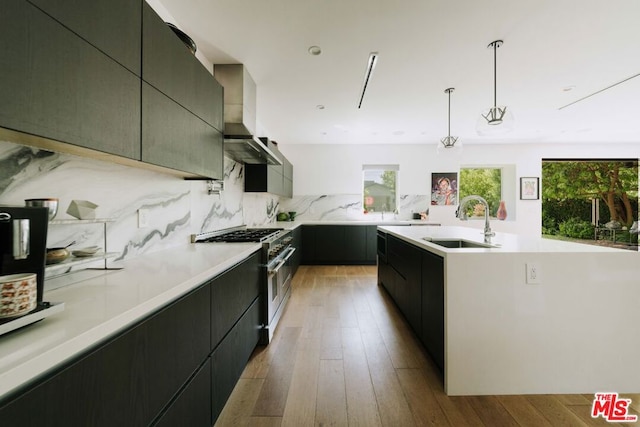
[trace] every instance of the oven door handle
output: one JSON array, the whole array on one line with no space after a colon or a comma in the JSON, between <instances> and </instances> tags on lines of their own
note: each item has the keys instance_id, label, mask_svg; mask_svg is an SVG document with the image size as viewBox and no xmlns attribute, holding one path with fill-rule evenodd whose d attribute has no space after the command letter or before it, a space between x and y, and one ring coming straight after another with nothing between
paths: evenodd
<instances>
[{"instance_id":1,"label":"oven door handle","mask_svg":"<svg viewBox=\"0 0 640 427\"><path fill-rule=\"evenodd\" d=\"M269 270L267 274L272 275L279 273L278 272L281 268L288 260L293 254L296 250L296 248L292 247L291 247L287 249L287 253L277 265L275 268Z\"/></svg>"}]
</instances>

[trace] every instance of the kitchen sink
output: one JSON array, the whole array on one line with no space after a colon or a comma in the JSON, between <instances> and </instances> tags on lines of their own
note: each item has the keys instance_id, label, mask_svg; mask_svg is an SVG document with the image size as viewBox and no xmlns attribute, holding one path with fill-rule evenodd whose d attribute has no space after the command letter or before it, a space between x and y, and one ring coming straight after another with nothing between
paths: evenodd
<instances>
[{"instance_id":1,"label":"kitchen sink","mask_svg":"<svg viewBox=\"0 0 640 427\"><path fill-rule=\"evenodd\" d=\"M488 243L483 243L461 239L433 239L426 237L422 239L424 240L437 245L448 248L495 248L498 246Z\"/></svg>"}]
</instances>

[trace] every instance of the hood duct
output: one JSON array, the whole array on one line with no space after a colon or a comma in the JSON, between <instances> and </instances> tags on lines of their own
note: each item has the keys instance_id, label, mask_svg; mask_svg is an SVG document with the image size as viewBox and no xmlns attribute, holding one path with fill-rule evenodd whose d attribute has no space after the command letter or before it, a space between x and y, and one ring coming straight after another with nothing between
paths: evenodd
<instances>
[{"instance_id":1,"label":"hood duct","mask_svg":"<svg viewBox=\"0 0 640 427\"><path fill-rule=\"evenodd\" d=\"M225 154L232 159L241 163L282 165L282 161L259 139L255 137L256 123L256 85L244 65L240 64L215 64L214 69L214 75L216 79L224 88L224 146Z\"/></svg>"}]
</instances>

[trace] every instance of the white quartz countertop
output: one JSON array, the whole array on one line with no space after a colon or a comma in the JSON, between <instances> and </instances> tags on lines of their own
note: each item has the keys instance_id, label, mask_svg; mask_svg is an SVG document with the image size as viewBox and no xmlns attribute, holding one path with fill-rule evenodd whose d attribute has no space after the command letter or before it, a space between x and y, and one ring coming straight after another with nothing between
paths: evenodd
<instances>
[{"instance_id":1,"label":"white quartz countertop","mask_svg":"<svg viewBox=\"0 0 640 427\"><path fill-rule=\"evenodd\" d=\"M307 220L281 221L270 223L263 226L264 227L274 227L288 229L292 230L302 225L351 225L356 226L360 225L393 226L440 226L439 223L427 220L396 220L392 219L384 220L378 219L364 220Z\"/></svg>"},{"instance_id":2,"label":"white quartz countertop","mask_svg":"<svg viewBox=\"0 0 640 427\"><path fill-rule=\"evenodd\" d=\"M527 253L573 253L620 252L629 253L625 250L572 242L534 237L526 237L508 233L496 232L495 236L491 237L489 244L496 247L486 248L449 248L434 244L429 240L445 240L460 239L478 243L485 243L483 230L474 228L455 226L423 227L385 226L378 226L378 229L412 244L442 256L451 253Z\"/></svg>"},{"instance_id":3,"label":"white quartz countertop","mask_svg":"<svg viewBox=\"0 0 640 427\"><path fill-rule=\"evenodd\" d=\"M68 286L45 292L44 301L65 303L65 310L41 321L0 337L0 399L18 387L38 377L112 335L143 318L231 267L261 248L260 244L253 243L215 244L190 244L139 256L124 262L124 270L98 271L94 276ZM73 280L75 274L68 277Z\"/></svg>"}]
</instances>

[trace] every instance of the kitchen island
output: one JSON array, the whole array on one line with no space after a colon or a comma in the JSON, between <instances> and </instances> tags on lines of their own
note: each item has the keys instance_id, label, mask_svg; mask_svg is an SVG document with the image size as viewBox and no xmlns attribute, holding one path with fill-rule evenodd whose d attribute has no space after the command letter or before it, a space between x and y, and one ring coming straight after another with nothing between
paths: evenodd
<instances>
[{"instance_id":1,"label":"kitchen island","mask_svg":"<svg viewBox=\"0 0 640 427\"><path fill-rule=\"evenodd\" d=\"M379 231L427 255L441 259L443 311L443 369L445 390L448 395L567 393L591 393L608 390L623 393L640 392L640 342L635 339L640 321L640 253L538 238L527 238L499 232L491 240L492 248L448 248L431 242L440 239L461 239L482 244L485 239L481 230L463 227L405 227L381 226ZM424 282L432 272L414 264ZM420 337L429 325L422 324L415 333ZM527 276L527 265L535 268L535 277ZM423 320L430 314L422 311Z\"/></svg>"}]
</instances>

